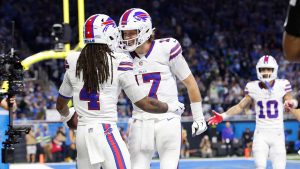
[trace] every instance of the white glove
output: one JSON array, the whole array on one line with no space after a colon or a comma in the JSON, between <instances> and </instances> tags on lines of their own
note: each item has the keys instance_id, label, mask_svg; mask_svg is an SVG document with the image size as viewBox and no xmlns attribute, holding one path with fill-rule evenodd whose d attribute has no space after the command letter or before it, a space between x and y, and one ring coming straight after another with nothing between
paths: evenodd
<instances>
[{"instance_id":1,"label":"white glove","mask_svg":"<svg viewBox=\"0 0 300 169\"><path fill-rule=\"evenodd\" d=\"M171 112L177 114L177 115L181 116L184 111L185 107L184 104L183 104L180 102L174 102L172 103L167 103L168 105L168 112Z\"/></svg>"},{"instance_id":2,"label":"white glove","mask_svg":"<svg viewBox=\"0 0 300 169\"><path fill-rule=\"evenodd\" d=\"M61 121L64 123L68 122L72 117L74 115L75 111L74 107L73 107L69 109L69 114L66 116L61 116Z\"/></svg>"},{"instance_id":3,"label":"white glove","mask_svg":"<svg viewBox=\"0 0 300 169\"><path fill-rule=\"evenodd\" d=\"M199 119L195 119L192 125L192 135L193 137L197 135L199 135L206 131L207 127L207 126L206 122L203 117L203 119L201 118L197 118Z\"/></svg>"}]
</instances>

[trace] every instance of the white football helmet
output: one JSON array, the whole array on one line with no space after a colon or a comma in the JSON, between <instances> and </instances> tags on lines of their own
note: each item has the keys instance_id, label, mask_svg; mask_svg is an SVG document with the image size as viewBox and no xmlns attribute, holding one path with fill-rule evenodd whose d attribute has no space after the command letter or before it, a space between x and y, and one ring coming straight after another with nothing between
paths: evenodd
<instances>
[{"instance_id":1,"label":"white football helmet","mask_svg":"<svg viewBox=\"0 0 300 169\"><path fill-rule=\"evenodd\" d=\"M265 83L265 82L269 82L276 79L277 78L278 66L277 62L276 61L272 56L268 55L263 55L259 60L256 66L257 76L259 80ZM272 68L273 70L273 72L271 73L262 73L260 72L260 68ZM267 75L267 77L264 77L264 75Z\"/></svg>"},{"instance_id":2,"label":"white football helmet","mask_svg":"<svg viewBox=\"0 0 300 169\"><path fill-rule=\"evenodd\" d=\"M83 32L84 40L85 43L94 43L107 44L110 49L114 51L118 45L119 33L117 26L114 20L109 17L109 16L102 14L95 14L88 18L85 23Z\"/></svg>"},{"instance_id":3,"label":"white football helmet","mask_svg":"<svg viewBox=\"0 0 300 169\"><path fill-rule=\"evenodd\" d=\"M120 43L119 46L122 50L131 52L135 50L135 49L146 41L150 38L153 32L151 17L150 16L145 10L137 8L132 8L127 10L126 10L121 17L119 23L119 30L121 33ZM138 35L134 38L125 40L123 36L123 31L125 31L126 30L136 30Z\"/></svg>"}]
</instances>

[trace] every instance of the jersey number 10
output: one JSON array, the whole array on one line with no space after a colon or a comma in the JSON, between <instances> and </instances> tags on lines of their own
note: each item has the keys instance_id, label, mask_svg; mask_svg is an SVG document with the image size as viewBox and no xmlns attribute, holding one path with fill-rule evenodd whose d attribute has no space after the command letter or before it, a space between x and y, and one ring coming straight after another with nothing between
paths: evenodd
<instances>
[{"instance_id":1,"label":"jersey number 10","mask_svg":"<svg viewBox=\"0 0 300 169\"><path fill-rule=\"evenodd\" d=\"M261 118L266 118L265 114L264 113L264 108L268 109L267 110L267 117L270 118L277 118L278 116L278 102L275 100L270 100L266 102L266 106L265 104L264 106L262 101L258 101L257 104L260 108L260 109L259 113L260 112L258 117ZM273 110L275 111L271 111L272 106L274 108Z\"/></svg>"}]
</instances>

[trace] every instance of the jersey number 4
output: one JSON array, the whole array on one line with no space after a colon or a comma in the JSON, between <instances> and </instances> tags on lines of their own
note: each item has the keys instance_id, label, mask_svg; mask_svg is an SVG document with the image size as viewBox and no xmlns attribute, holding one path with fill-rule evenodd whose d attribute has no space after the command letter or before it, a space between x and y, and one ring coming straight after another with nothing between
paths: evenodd
<instances>
[{"instance_id":1,"label":"jersey number 4","mask_svg":"<svg viewBox=\"0 0 300 169\"><path fill-rule=\"evenodd\" d=\"M264 108L268 109L267 110L267 117L270 118L277 118L278 116L278 102L275 100L271 100L267 101L265 106L264 106L262 101L258 101L257 104L260 108L259 118L266 118L264 112ZM275 111L271 111L272 106L274 108L273 110Z\"/></svg>"},{"instance_id":2,"label":"jersey number 4","mask_svg":"<svg viewBox=\"0 0 300 169\"><path fill-rule=\"evenodd\" d=\"M85 88L82 88L79 95L81 101L87 101L88 103L88 110L100 110L99 95L99 93L94 92L88 93Z\"/></svg>"},{"instance_id":3,"label":"jersey number 4","mask_svg":"<svg viewBox=\"0 0 300 169\"><path fill-rule=\"evenodd\" d=\"M142 74L143 82L145 83L149 83L152 79L152 84L149 92L148 97L151 97L157 99L157 94L156 94L161 80L161 76L159 72L156 72L152 73Z\"/></svg>"}]
</instances>

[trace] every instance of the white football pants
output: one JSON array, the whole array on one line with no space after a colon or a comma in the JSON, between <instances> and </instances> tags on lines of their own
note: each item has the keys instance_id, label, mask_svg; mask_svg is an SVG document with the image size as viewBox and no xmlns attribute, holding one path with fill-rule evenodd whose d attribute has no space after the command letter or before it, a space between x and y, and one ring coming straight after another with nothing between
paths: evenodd
<instances>
[{"instance_id":1,"label":"white football pants","mask_svg":"<svg viewBox=\"0 0 300 169\"><path fill-rule=\"evenodd\" d=\"M256 169L266 169L268 156L269 157L271 158L272 164L273 169L285 169L286 163L286 157L285 138L284 131L281 129L256 129L254 135L253 148L253 152L255 161Z\"/></svg>"},{"instance_id":2,"label":"white football pants","mask_svg":"<svg viewBox=\"0 0 300 169\"><path fill-rule=\"evenodd\" d=\"M175 117L171 117L163 120L143 120L145 121L135 119L131 125L130 129L129 138L129 149L132 167L132 169L149 169L153 154L157 150L159 155L160 163L160 169L177 169L179 161L180 154L181 138L181 123L180 118Z\"/></svg>"}]
</instances>

